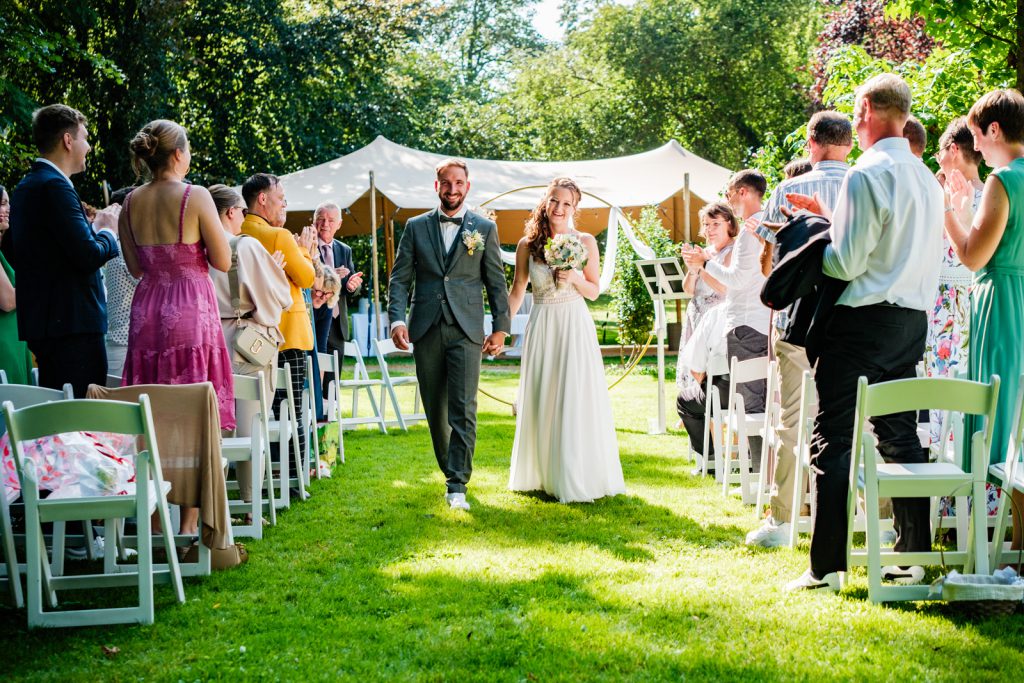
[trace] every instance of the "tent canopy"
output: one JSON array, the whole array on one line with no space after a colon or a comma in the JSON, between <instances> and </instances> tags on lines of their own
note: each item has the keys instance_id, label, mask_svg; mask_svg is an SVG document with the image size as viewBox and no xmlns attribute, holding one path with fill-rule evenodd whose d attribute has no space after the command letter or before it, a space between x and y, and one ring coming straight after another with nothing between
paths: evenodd
<instances>
[{"instance_id":1,"label":"tent canopy","mask_svg":"<svg viewBox=\"0 0 1024 683\"><path fill-rule=\"evenodd\" d=\"M674 140L652 151L618 158L562 162L514 161L467 159L471 186L467 204L496 212L502 242L513 243L521 236L524 222L543 194L543 189L524 190L489 201L509 191L532 186L545 186L553 178L566 175L576 180L582 190L626 210L661 204L676 240L692 237L682 233L686 221L683 209L685 177L689 174L691 219L703 204L716 198L732 172L686 150ZM439 203L434 189L435 167L446 156L405 147L380 136L367 146L328 162L280 177L289 205L289 227L296 228L311 222L309 215L321 202L332 201L346 210L341 235L368 234L370 226L370 171L375 177L378 221L394 218L402 220L433 208ZM584 195L577 218L578 228L597 234L607 226L607 206L601 201Z\"/></svg>"}]
</instances>

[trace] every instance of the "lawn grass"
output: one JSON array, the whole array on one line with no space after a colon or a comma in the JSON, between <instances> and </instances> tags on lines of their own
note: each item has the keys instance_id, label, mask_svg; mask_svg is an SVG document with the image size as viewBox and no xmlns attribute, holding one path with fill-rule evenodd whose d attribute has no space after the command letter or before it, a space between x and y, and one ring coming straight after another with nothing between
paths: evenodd
<instances>
[{"instance_id":1,"label":"lawn grass","mask_svg":"<svg viewBox=\"0 0 1024 683\"><path fill-rule=\"evenodd\" d=\"M806 550L750 550L743 545L743 535L757 524L751 509L723 496L711 483L690 476L684 435L646 435L647 419L654 414L654 379L633 374L611 393L628 495L587 505L560 505L540 496L506 492L514 420L507 407L482 396L478 445L467 514L448 511L425 425L384 435L367 430L346 433L347 461L331 479L313 483L313 498L283 513L263 541L246 542L251 558L245 567L186 582L187 604L176 605L167 586L158 586L156 625L26 632L24 614L0 608L1 677L20 680L413 680L417 681L886 680L1012 680L1024 670L1024 618L1017 616L972 624L953 617L939 604L880 606L868 603L863 572L841 595L785 594L780 586L806 568ZM496 397L513 397L516 373L500 367L484 371L483 386Z\"/></svg>"}]
</instances>

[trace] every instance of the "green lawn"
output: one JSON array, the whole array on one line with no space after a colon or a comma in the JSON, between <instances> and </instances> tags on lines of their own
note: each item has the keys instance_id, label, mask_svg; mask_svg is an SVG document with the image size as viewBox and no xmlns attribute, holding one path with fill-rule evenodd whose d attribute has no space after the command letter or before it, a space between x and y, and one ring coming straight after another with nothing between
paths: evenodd
<instances>
[{"instance_id":1,"label":"green lawn","mask_svg":"<svg viewBox=\"0 0 1024 683\"><path fill-rule=\"evenodd\" d=\"M284 512L262 542L247 542L251 559L245 567L186 582L187 604L176 605L167 586L158 587L156 625L26 632L23 614L0 608L2 678L64 680L414 680L421 681L732 680L1014 680L1024 669L1024 618L1019 616L972 624L954 618L941 605L915 604L885 607L868 604L863 573L842 595L785 594L780 586L806 568L806 550L754 551L743 546L743 535L757 524L752 510L722 497L718 489L689 475L684 436L645 434L655 399L653 378L634 374L612 392L620 450L630 494L588 505L564 505L504 490L515 421L506 407L484 397L480 402L480 430L468 514L448 511L425 425L385 436L366 430L346 434L348 460L331 479L313 483L313 499ZM483 386L498 397L512 398L517 383L513 369L503 366L484 371Z\"/></svg>"}]
</instances>

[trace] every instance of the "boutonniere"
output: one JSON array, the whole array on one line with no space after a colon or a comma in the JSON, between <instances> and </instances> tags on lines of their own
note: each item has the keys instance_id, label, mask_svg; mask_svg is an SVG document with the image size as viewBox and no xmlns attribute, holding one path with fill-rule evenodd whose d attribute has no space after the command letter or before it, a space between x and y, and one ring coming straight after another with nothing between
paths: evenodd
<instances>
[{"instance_id":1,"label":"boutonniere","mask_svg":"<svg viewBox=\"0 0 1024 683\"><path fill-rule=\"evenodd\" d=\"M467 250L467 254L471 256L475 253L473 252L478 249L482 251L484 250L484 238L476 229L471 232L467 231L463 231L462 236L462 240Z\"/></svg>"}]
</instances>

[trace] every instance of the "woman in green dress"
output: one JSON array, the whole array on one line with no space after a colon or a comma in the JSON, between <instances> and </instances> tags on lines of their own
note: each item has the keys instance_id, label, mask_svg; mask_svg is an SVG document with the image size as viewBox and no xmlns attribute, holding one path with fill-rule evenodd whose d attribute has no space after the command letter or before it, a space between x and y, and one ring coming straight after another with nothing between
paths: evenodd
<instances>
[{"instance_id":1,"label":"woman in green dress","mask_svg":"<svg viewBox=\"0 0 1024 683\"><path fill-rule=\"evenodd\" d=\"M0 253L0 369L4 370L10 383L29 384L31 357L26 344L18 338L15 297L15 280L14 271L2 253ZM10 205L9 196L5 188L0 184L0 240L6 232L9 226Z\"/></svg>"},{"instance_id":2,"label":"woman in green dress","mask_svg":"<svg viewBox=\"0 0 1024 683\"><path fill-rule=\"evenodd\" d=\"M947 179L946 233L962 263L976 273L971 296L971 341L969 367L971 380L986 381L994 373L1001 377L1001 385L989 461L993 463L1005 460L1015 417L1014 413L1024 362L1020 341L1024 334L1024 97L1016 89L990 91L975 103L968 114L968 122L977 150L993 170L986 181L977 213L971 214L973 189L961 173L954 171ZM1017 515L1011 515L1014 519L1013 548L1021 547L1022 530ZM1014 493L1014 500L1024 510L1024 496ZM968 433L975 431L969 423Z\"/></svg>"}]
</instances>

